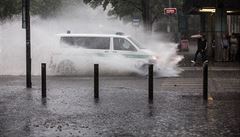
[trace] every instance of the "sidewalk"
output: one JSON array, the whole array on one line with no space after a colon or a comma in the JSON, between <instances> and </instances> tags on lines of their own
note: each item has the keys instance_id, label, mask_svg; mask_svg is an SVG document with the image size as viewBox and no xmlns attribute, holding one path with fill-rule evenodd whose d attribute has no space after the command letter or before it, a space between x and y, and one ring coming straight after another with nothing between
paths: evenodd
<instances>
[{"instance_id":1,"label":"sidewalk","mask_svg":"<svg viewBox=\"0 0 240 137\"><path fill-rule=\"evenodd\" d=\"M195 53L197 49L196 49L197 47L193 44L189 46L189 51L182 52L178 52L178 54L184 56L184 58L179 64L180 67L193 67L191 63L191 60L193 60ZM215 66L218 70L220 69L224 69L228 68L235 69L240 69L240 63L238 62L218 62L210 60L209 61L209 67L215 68ZM197 67L202 67L202 64L200 63L195 66ZM201 59L197 60L200 62L201 62ZM199 56L200 58L200 55Z\"/></svg>"},{"instance_id":2,"label":"sidewalk","mask_svg":"<svg viewBox=\"0 0 240 137\"><path fill-rule=\"evenodd\" d=\"M208 70L211 71L240 71L240 67L226 67L212 66L210 63ZM202 66L197 66L199 67L180 67L185 71L198 71L202 70Z\"/></svg>"}]
</instances>

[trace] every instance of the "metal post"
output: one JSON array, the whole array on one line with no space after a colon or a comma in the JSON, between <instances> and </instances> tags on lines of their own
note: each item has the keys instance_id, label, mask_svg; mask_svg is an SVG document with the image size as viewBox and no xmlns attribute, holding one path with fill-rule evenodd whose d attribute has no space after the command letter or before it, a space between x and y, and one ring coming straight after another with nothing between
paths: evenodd
<instances>
[{"instance_id":1,"label":"metal post","mask_svg":"<svg viewBox=\"0 0 240 137\"><path fill-rule=\"evenodd\" d=\"M206 60L203 65L203 98L204 100L208 100L208 63Z\"/></svg>"},{"instance_id":2,"label":"metal post","mask_svg":"<svg viewBox=\"0 0 240 137\"><path fill-rule=\"evenodd\" d=\"M171 31L171 19L170 15L168 15L168 19L167 32L170 33ZM170 0L168 0L168 8L171 8L172 6L172 1Z\"/></svg>"},{"instance_id":3,"label":"metal post","mask_svg":"<svg viewBox=\"0 0 240 137\"><path fill-rule=\"evenodd\" d=\"M41 74L42 88L42 98L46 98L47 94L46 96L46 63L42 63L41 66Z\"/></svg>"},{"instance_id":4,"label":"metal post","mask_svg":"<svg viewBox=\"0 0 240 137\"><path fill-rule=\"evenodd\" d=\"M32 87L31 76L31 41L30 37L31 39L30 34L31 36L30 31L30 12L29 14L30 6L30 0L25 0L25 13L26 29L26 84L27 88L31 88Z\"/></svg>"},{"instance_id":5,"label":"metal post","mask_svg":"<svg viewBox=\"0 0 240 137\"><path fill-rule=\"evenodd\" d=\"M25 4L26 4L25 0L22 0L22 28L25 29L26 29L26 9L24 8L26 8Z\"/></svg>"},{"instance_id":6,"label":"metal post","mask_svg":"<svg viewBox=\"0 0 240 137\"><path fill-rule=\"evenodd\" d=\"M149 100L153 100L153 64L150 64L149 67L149 73L148 84L149 96Z\"/></svg>"},{"instance_id":7,"label":"metal post","mask_svg":"<svg viewBox=\"0 0 240 137\"><path fill-rule=\"evenodd\" d=\"M99 98L99 64L94 64L94 98Z\"/></svg>"}]
</instances>

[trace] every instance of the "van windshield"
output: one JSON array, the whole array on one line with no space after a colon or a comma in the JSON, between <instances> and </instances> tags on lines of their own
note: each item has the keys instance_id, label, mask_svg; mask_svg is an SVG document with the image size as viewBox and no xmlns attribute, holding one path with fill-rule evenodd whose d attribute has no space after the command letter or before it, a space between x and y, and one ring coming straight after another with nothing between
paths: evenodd
<instances>
[{"instance_id":1,"label":"van windshield","mask_svg":"<svg viewBox=\"0 0 240 137\"><path fill-rule=\"evenodd\" d=\"M127 38L130 39L137 47L141 49L145 49L139 42L130 37Z\"/></svg>"},{"instance_id":2,"label":"van windshield","mask_svg":"<svg viewBox=\"0 0 240 137\"><path fill-rule=\"evenodd\" d=\"M71 47L79 48L94 49L110 49L110 38L108 37L61 37L61 43Z\"/></svg>"}]
</instances>

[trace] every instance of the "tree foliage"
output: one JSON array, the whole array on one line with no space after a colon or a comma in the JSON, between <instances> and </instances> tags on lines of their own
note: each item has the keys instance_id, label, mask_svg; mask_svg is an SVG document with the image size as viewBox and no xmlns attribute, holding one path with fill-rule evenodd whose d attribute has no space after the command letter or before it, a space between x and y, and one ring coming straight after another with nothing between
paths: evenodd
<instances>
[{"instance_id":1,"label":"tree foliage","mask_svg":"<svg viewBox=\"0 0 240 137\"><path fill-rule=\"evenodd\" d=\"M30 0L31 4L30 9L31 14L34 15L39 15L42 17L46 17L54 15L57 11L61 8L63 0ZM17 15L21 13L22 9L22 0L0 0L0 19L1 21L6 19L11 18L15 15Z\"/></svg>"},{"instance_id":2,"label":"tree foliage","mask_svg":"<svg viewBox=\"0 0 240 137\"><path fill-rule=\"evenodd\" d=\"M127 16L132 16L132 17L136 16L140 16L143 21L144 24L147 29L151 29L153 23L158 20L162 17L164 16L163 11L163 9L169 6L168 0L84 0L85 3L91 5L91 7L95 8L98 6L103 6L104 10L110 5L111 7L108 13L110 14L108 15L115 15L120 17L121 18ZM175 7L181 7L182 1L183 0L171 0L173 4L172 6Z\"/></svg>"},{"instance_id":3,"label":"tree foliage","mask_svg":"<svg viewBox=\"0 0 240 137\"><path fill-rule=\"evenodd\" d=\"M45 17L52 16L56 14L59 9L60 11L60 9L62 5L62 1L64 0L31 0L31 14L34 15L40 15L41 17Z\"/></svg>"},{"instance_id":4,"label":"tree foliage","mask_svg":"<svg viewBox=\"0 0 240 137\"><path fill-rule=\"evenodd\" d=\"M11 18L12 16L17 14L21 12L21 0L0 0L0 19L3 20L7 18Z\"/></svg>"}]
</instances>

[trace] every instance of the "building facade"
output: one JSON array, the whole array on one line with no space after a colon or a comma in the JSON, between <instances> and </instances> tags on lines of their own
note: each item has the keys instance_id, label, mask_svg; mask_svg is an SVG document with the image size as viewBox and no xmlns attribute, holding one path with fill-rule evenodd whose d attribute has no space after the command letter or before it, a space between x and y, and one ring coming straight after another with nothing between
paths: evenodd
<instances>
[{"instance_id":1,"label":"building facade","mask_svg":"<svg viewBox=\"0 0 240 137\"><path fill-rule=\"evenodd\" d=\"M224 39L229 39L232 33L237 33L240 38L240 1L238 0L184 0L183 9L184 13L188 15L191 15L200 16L200 22L201 26L199 31L206 34L210 47L208 53L209 51L209 57L216 61L230 61L230 49L228 48L223 48L223 44L222 44Z\"/></svg>"}]
</instances>

